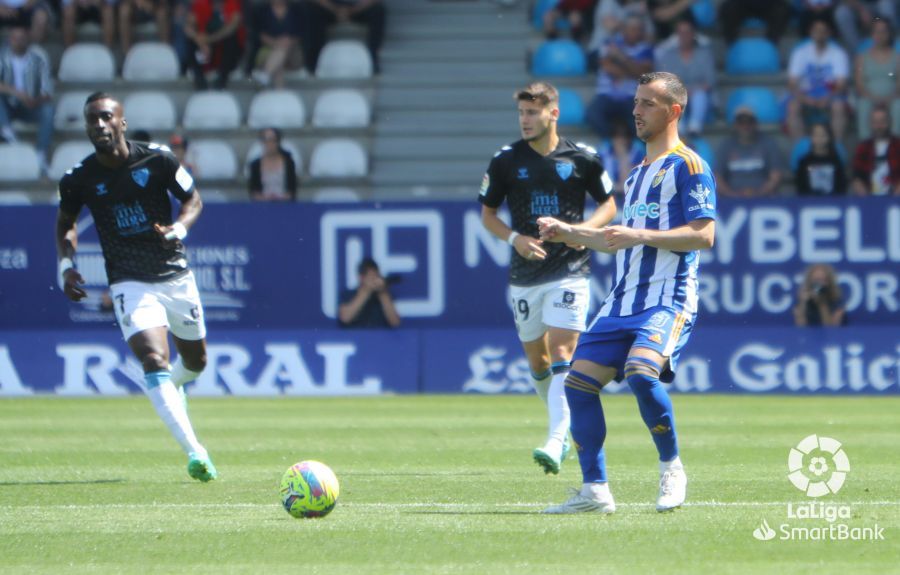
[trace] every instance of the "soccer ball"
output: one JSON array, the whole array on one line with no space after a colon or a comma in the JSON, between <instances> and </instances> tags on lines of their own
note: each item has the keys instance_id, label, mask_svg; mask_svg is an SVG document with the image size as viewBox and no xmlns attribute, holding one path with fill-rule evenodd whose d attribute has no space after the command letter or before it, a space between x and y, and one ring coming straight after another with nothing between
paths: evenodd
<instances>
[{"instance_id":1,"label":"soccer ball","mask_svg":"<svg viewBox=\"0 0 900 575\"><path fill-rule=\"evenodd\" d=\"M335 506L339 495L339 483L333 471L326 465L318 461L306 460L295 464L286 471L281 480L280 492L284 508L290 515L296 518L323 517L328 514Z\"/></svg>"}]
</instances>

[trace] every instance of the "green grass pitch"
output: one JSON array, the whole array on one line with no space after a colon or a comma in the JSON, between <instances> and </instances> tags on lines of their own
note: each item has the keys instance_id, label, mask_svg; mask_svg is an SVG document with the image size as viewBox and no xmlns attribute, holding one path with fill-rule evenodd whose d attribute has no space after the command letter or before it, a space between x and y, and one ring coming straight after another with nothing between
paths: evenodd
<instances>
[{"instance_id":1,"label":"green grass pitch","mask_svg":"<svg viewBox=\"0 0 900 575\"><path fill-rule=\"evenodd\" d=\"M660 516L653 508L658 474L654 448L630 395L605 397L609 433L607 443L611 487L620 507L615 515L544 516L536 513L548 504L561 502L581 478L574 454L558 476L545 476L531 460L531 450L543 440L545 419L536 397L430 396L295 399L191 398L190 409L198 434L207 445L221 474L219 481L202 485L186 476L186 461L145 398L107 399L9 399L0 401L0 573L216 573L393 574L795 573L887 574L900 572L900 397L857 398L674 396L682 453L689 479L687 506ZM812 433L840 439L852 466L842 490L825 501L851 506L850 527L878 525L884 529L884 541L757 541L751 534L764 518L772 527L786 521L786 504L810 501L786 480L788 450ZM332 466L341 482L341 497L333 513L324 519L293 520L279 505L278 484L283 471L300 459L318 459ZM795 525L822 526L825 520L793 520Z\"/></svg>"}]
</instances>

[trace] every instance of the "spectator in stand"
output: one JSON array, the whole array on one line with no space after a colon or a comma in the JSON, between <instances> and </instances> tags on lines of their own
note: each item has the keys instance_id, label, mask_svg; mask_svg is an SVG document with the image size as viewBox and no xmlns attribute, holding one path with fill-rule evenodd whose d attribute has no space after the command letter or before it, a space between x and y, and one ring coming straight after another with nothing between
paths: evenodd
<instances>
[{"instance_id":1,"label":"spectator in stand","mask_svg":"<svg viewBox=\"0 0 900 575\"><path fill-rule=\"evenodd\" d=\"M855 84L857 99L856 103L858 135L861 140L871 137L869 120L874 106L885 106L890 110L894 123L892 127L894 133L900 133L900 55L894 50L894 33L890 23L882 19L876 19L872 26L872 46L864 52L856 56L855 67Z\"/></svg>"},{"instance_id":2,"label":"spectator in stand","mask_svg":"<svg viewBox=\"0 0 900 575\"><path fill-rule=\"evenodd\" d=\"M259 55L253 55L254 60L262 66L252 75L263 87L284 88L284 74L289 69L297 69L302 63L302 54L299 46L302 17L297 3L291 0L270 0L259 5L254 17L255 25L254 34L260 50Z\"/></svg>"},{"instance_id":3,"label":"spectator in stand","mask_svg":"<svg viewBox=\"0 0 900 575\"><path fill-rule=\"evenodd\" d=\"M103 43L112 50L114 48L115 32L115 13L117 0L61 0L62 16L62 29L64 46L68 47L76 42L77 24L86 21L93 21L101 23Z\"/></svg>"},{"instance_id":4,"label":"spectator in stand","mask_svg":"<svg viewBox=\"0 0 900 575\"><path fill-rule=\"evenodd\" d=\"M627 121L620 119L613 122L611 138L602 140L597 149L605 169L614 184L614 192L619 193L624 193L624 183L633 168L641 163L645 155L645 144L631 134Z\"/></svg>"},{"instance_id":5,"label":"spectator in stand","mask_svg":"<svg viewBox=\"0 0 900 575\"><path fill-rule=\"evenodd\" d=\"M216 70L216 77L213 87L217 89L224 89L227 85L229 75L238 65L243 48L245 32L242 21L242 0L194 0L185 21L184 34L189 41L188 54L188 67L193 71L195 87L199 90L205 90L208 86L205 74L207 70Z\"/></svg>"},{"instance_id":6,"label":"spectator in stand","mask_svg":"<svg viewBox=\"0 0 900 575\"><path fill-rule=\"evenodd\" d=\"M691 7L695 0L647 0L648 7L655 29L655 39L661 39L668 38L674 31L676 23L683 18L688 17L692 18Z\"/></svg>"},{"instance_id":7,"label":"spectator in stand","mask_svg":"<svg viewBox=\"0 0 900 575\"><path fill-rule=\"evenodd\" d=\"M169 145L170 149L177 159L182 167L192 176L196 176L196 171L194 155L189 148L189 139L177 133L169 137Z\"/></svg>"},{"instance_id":8,"label":"spectator in stand","mask_svg":"<svg viewBox=\"0 0 900 575\"><path fill-rule=\"evenodd\" d=\"M846 325L847 317L841 291L834 268L827 264L816 264L811 266L806 270L802 284L798 291L798 298L793 310L795 325L802 327L834 327Z\"/></svg>"},{"instance_id":9,"label":"spectator in stand","mask_svg":"<svg viewBox=\"0 0 900 575\"><path fill-rule=\"evenodd\" d=\"M170 13L169 0L119 0L118 9L118 20L121 50L123 54L127 54L133 44L133 32L135 24L141 24L149 22L155 22L159 41L167 44L171 42L170 25L171 20Z\"/></svg>"},{"instance_id":10,"label":"spectator in stand","mask_svg":"<svg viewBox=\"0 0 900 575\"><path fill-rule=\"evenodd\" d=\"M827 124L813 124L810 129L810 151L801 158L795 176L797 194L803 196L830 196L847 195L847 179L844 164L837 151L830 129Z\"/></svg>"},{"instance_id":11,"label":"spectator in stand","mask_svg":"<svg viewBox=\"0 0 900 575\"><path fill-rule=\"evenodd\" d=\"M685 115L688 137L695 137L701 133L706 120L709 116L716 82L715 61L709 40L697 33L693 20L685 17L677 24L674 36L660 44L655 54L655 66L657 71L667 71L675 74L682 80L688 91L688 104Z\"/></svg>"},{"instance_id":12,"label":"spectator in stand","mask_svg":"<svg viewBox=\"0 0 900 575\"><path fill-rule=\"evenodd\" d=\"M289 152L282 148L281 144L282 134L277 128L271 127L260 130L260 139L263 147L262 155L250 162L249 192L252 200L259 201L291 201L296 199L297 191L297 183L295 163Z\"/></svg>"},{"instance_id":13,"label":"spectator in stand","mask_svg":"<svg viewBox=\"0 0 900 575\"><path fill-rule=\"evenodd\" d=\"M22 25L11 27L7 41L7 45L0 49L0 137L8 142L16 142L17 138L10 121L16 119L37 125L38 132L36 148L42 173L46 174L48 165L47 160L53 132L54 107L53 102L54 89L49 61L43 49L31 43L28 30Z\"/></svg>"},{"instance_id":14,"label":"spectator in stand","mask_svg":"<svg viewBox=\"0 0 900 575\"><path fill-rule=\"evenodd\" d=\"M812 22L810 29L810 42L802 42L794 48L791 54L788 69L788 79L791 95L788 101L787 116L788 131L793 139L800 139L805 132L805 126L812 123L830 123L835 139L843 140L846 129L848 112L846 98L847 86L850 72L847 54L842 48L831 40L831 26L827 20L817 19Z\"/></svg>"},{"instance_id":15,"label":"spectator in stand","mask_svg":"<svg viewBox=\"0 0 900 575\"><path fill-rule=\"evenodd\" d=\"M715 155L715 170L717 193L730 197L761 197L773 195L781 184L783 169L783 159L776 142L767 136L759 132L755 113L751 107L740 107L735 112L735 136L726 136Z\"/></svg>"},{"instance_id":16,"label":"spectator in stand","mask_svg":"<svg viewBox=\"0 0 900 575\"><path fill-rule=\"evenodd\" d=\"M44 0L0 0L0 29L15 26L22 26L29 30L31 43L39 45L45 41L48 29L53 19L53 12L49 3Z\"/></svg>"},{"instance_id":17,"label":"spectator in stand","mask_svg":"<svg viewBox=\"0 0 900 575\"><path fill-rule=\"evenodd\" d=\"M877 106L871 111L870 124L872 137L858 144L853 159L853 175L852 190L857 195L900 195L900 138L890 132L891 121L888 109L882 106Z\"/></svg>"},{"instance_id":18,"label":"spectator in stand","mask_svg":"<svg viewBox=\"0 0 900 575\"><path fill-rule=\"evenodd\" d=\"M543 14L543 24L545 36L549 39L556 39L559 35L558 20L563 18L568 22L572 39L580 43L586 35L591 33L592 17L597 0L559 0L556 5Z\"/></svg>"},{"instance_id":19,"label":"spectator in stand","mask_svg":"<svg viewBox=\"0 0 900 575\"><path fill-rule=\"evenodd\" d=\"M653 48L645 39L644 22L639 16L633 15L627 18L621 33L608 40L601 51L599 60L600 70L598 77L596 94L586 113L587 123L604 138L608 138L612 132L612 122L617 118L631 118L634 105L634 95L640 76L652 70L653 64ZM629 121L629 130L634 135L634 123Z\"/></svg>"},{"instance_id":20,"label":"spectator in stand","mask_svg":"<svg viewBox=\"0 0 900 575\"><path fill-rule=\"evenodd\" d=\"M896 9L892 0L842 0L835 10L835 24L846 49L852 53L856 51L860 43L861 37L872 32L874 19L884 19L892 24L896 24Z\"/></svg>"},{"instance_id":21,"label":"spectator in stand","mask_svg":"<svg viewBox=\"0 0 900 575\"><path fill-rule=\"evenodd\" d=\"M747 19L753 18L763 21L766 26L766 35L768 39L777 45L782 36L789 21L791 8L787 0L725 0L719 7L719 20L723 34L728 44L734 43L738 38L742 27Z\"/></svg>"},{"instance_id":22,"label":"spectator in stand","mask_svg":"<svg viewBox=\"0 0 900 575\"><path fill-rule=\"evenodd\" d=\"M379 51L383 40L386 21L386 10L382 0L305 0L305 15L302 33L303 50L306 67L310 74L314 74L320 52L325 44L328 25L351 21L365 24L368 30L367 42L376 75L380 72Z\"/></svg>"},{"instance_id":23,"label":"spectator in stand","mask_svg":"<svg viewBox=\"0 0 900 575\"><path fill-rule=\"evenodd\" d=\"M594 13L594 20L592 28L592 34L586 50L590 58L595 63L602 48L608 39L613 37L620 32L623 24L628 16L633 15L641 17L645 23L645 38L652 38L654 33L653 23L649 16L646 0L600 0Z\"/></svg>"},{"instance_id":24,"label":"spectator in stand","mask_svg":"<svg viewBox=\"0 0 900 575\"><path fill-rule=\"evenodd\" d=\"M341 327L358 328L395 328L400 325L401 319L398 313L390 290L391 278L384 278L381 274L377 263L371 258L364 258L358 267L358 286L356 290L345 291L341 296L338 314L338 322Z\"/></svg>"}]
</instances>

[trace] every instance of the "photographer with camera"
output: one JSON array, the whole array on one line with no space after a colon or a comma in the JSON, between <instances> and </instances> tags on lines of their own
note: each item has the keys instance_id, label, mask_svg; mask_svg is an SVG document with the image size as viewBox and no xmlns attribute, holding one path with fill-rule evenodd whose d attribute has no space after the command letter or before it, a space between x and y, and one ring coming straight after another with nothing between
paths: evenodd
<instances>
[{"instance_id":1,"label":"photographer with camera","mask_svg":"<svg viewBox=\"0 0 900 575\"><path fill-rule=\"evenodd\" d=\"M807 268L803 282L798 292L798 298L793 310L795 325L803 327L827 326L825 327L841 326L846 324L846 311L843 303L841 290L837 282L836 272L833 267L827 264L816 264Z\"/></svg>"},{"instance_id":2,"label":"photographer with camera","mask_svg":"<svg viewBox=\"0 0 900 575\"><path fill-rule=\"evenodd\" d=\"M358 267L358 286L356 290L349 290L342 295L338 313L339 324L343 327L362 328L393 328L398 327L401 321L388 286L400 280L396 275L386 278L381 275L378 265L372 258L363 258Z\"/></svg>"}]
</instances>

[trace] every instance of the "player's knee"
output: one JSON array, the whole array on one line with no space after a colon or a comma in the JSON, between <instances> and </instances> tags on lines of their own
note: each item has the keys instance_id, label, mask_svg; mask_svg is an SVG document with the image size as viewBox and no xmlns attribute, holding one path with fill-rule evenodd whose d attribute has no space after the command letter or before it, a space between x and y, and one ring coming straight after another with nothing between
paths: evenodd
<instances>
[{"instance_id":1,"label":"player's knee","mask_svg":"<svg viewBox=\"0 0 900 575\"><path fill-rule=\"evenodd\" d=\"M638 393L651 387L658 384L661 368L656 362L645 358L637 357L631 357L627 359L624 368L624 374L626 380L633 392Z\"/></svg>"},{"instance_id":2,"label":"player's knee","mask_svg":"<svg viewBox=\"0 0 900 575\"><path fill-rule=\"evenodd\" d=\"M583 373L574 370L570 371L565 380L565 391L567 400L570 404L577 403L587 400L592 401L596 401L603 386L599 381Z\"/></svg>"},{"instance_id":3,"label":"player's knee","mask_svg":"<svg viewBox=\"0 0 900 575\"><path fill-rule=\"evenodd\" d=\"M185 367L189 370L195 372L202 372L206 368L207 364L207 356L205 351L196 356L189 358L185 358Z\"/></svg>"},{"instance_id":4,"label":"player's knee","mask_svg":"<svg viewBox=\"0 0 900 575\"><path fill-rule=\"evenodd\" d=\"M149 352L142 357L141 361L144 373L151 373L159 371L167 370L169 365L168 359L163 354L155 352Z\"/></svg>"}]
</instances>

